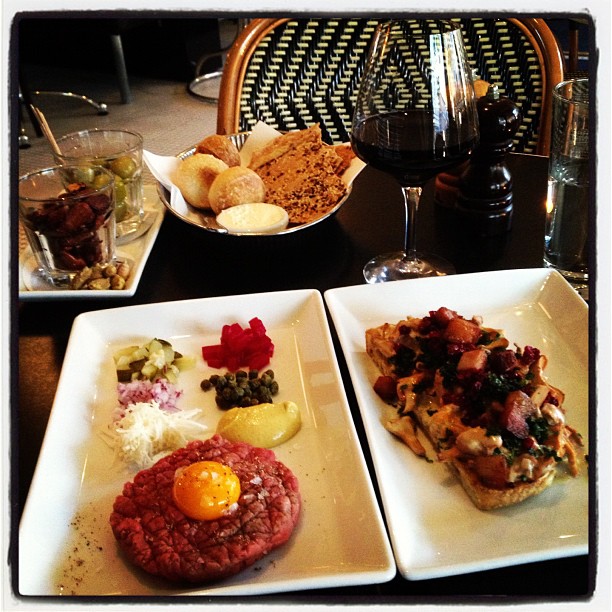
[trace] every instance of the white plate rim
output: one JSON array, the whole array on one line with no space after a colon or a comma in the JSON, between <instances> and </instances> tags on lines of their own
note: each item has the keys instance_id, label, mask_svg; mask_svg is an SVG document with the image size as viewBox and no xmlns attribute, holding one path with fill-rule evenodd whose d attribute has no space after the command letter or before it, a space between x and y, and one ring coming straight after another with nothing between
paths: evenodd
<instances>
[{"instance_id":1,"label":"white plate rim","mask_svg":"<svg viewBox=\"0 0 612 612\"><path fill-rule=\"evenodd\" d=\"M57 453L60 437L66 426L66 407L74 408L65 398L81 392L70 387L70 381L75 363L83 351L78 345L92 330L111 321L120 321L123 314L139 320L168 314L178 308L181 313L194 310L224 312L231 310L254 312L265 305L271 308L297 307L312 309L320 327L313 332L332 369L335 381L331 395L342 410L337 417L342 419L343 429L351 447L350 461L357 474L358 489L365 495L364 501L370 521L370 534L377 534L372 544L373 560L354 559L353 566L334 567L333 563L322 573L304 574L293 579L255 583L225 582L218 585L187 589L164 589L163 595L254 595L278 592L386 582L395 576L396 568L382 517L359 443L344 390L331 338L321 294L316 290L297 290L260 294L249 294L130 306L83 313L76 318L68 344L56 395L34 475L20 524L19 567L30 568L33 552L23 543L36 533L36 521L40 519L38 504L48 490L50 465ZM20 591L27 595L43 595L58 594L41 588L39 580L49 581L51 576L33 577L29 572L20 572ZM121 593L121 595L147 595L146 589L137 593ZM73 478L68 488L78 487ZM47 514L52 506L48 504L44 510ZM62 496L56 491L52 497ZM125 571L129 573L132 569L126 566Z\"/></svg>"},{"instance_id":2,"label":"white plate rim","mask_svg":"<svg viewBox=\"0 0 612 612\"><path fill-rule=\"evenodd\" d=\"M393 480L388 474L390 465L398 466L398 458L412 460L406 447L385 431L371 405L376 401L365 371L377 372L365 354L365 340L357 339L355 323L364 322L363 335L367 326L373 326L386 322L372 312L361 319L355 310L380 304L383 311L405 294L407 303L394 319L391 315L387 322L395 322L408 315L422 316L429 310L445 305L467 316L482 314L484 304L490 304L489 308L500 308L507 304L508 295L513 295L519 303L528 304L536 300L547 290L560 292L563 298L555 304L539 304L540 308L549 306L558 312L576 313L584 325L583 336L588 343L588 306L557 271L543 268L535 268L475 273L427 279L418 279L379 284L330 289L323 294L349 370L364 424L399 573L406 579L415 580L438 578L504 567L511 565L586 554L589 550L588 542L589 518L587 510L577 540L557 540L558 545L539 550L531 543L522 550L503 551L498 548L492 554L488 552L487 543L479 542L484 552L461 559L439 552L433 560L421 563L405 555L406 547L426 545L429 541L427 527L416 523L413 531L414 541L409 543L394 530L402 516L411 516L419 511L405 505L405 500L399 501L392 490ZM483 514L473 506L456 482L462 506L475 517ZM510 516L525 504L537 507L542 498L538 496L514 508L503 509L496 514ZM583 469L582 480L577 482L583 502L588 506L588 480ZM588 426L588 397L585 401L582 434ZM411 311L410 298L418 300L419 312ZM586 351L580 357L580 362L588 368L588 355ZM455 296L446 303L438 303L440 295ZM422 306L423 300L429 300L430 307ZM470 312L461 312L469 305ZM391 455L395 462L388 461ZM358 361L360 351L362 362Z\"/></svg>"}]
</instances>

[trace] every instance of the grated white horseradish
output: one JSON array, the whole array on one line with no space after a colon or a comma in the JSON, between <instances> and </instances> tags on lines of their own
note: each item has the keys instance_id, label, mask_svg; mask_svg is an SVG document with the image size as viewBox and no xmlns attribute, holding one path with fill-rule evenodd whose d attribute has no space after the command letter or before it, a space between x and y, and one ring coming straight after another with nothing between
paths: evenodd
<instances>
[{"instance_id":1,"label":"grated white horseradish","mask_svg":"<svg viewBox=\"0 0 612 612\"><path fill-rule=\"evenodd\" d=\"M199 438L209 428L193 419L201 413L200 409L172 412L168 412L161 409L157 401L133 403L126 407L124 416L109 426L112 438L112 444L118 457L123 460L132 463L141 468L148 467L165 455L184 446L190 441Z\"/></svg>"}]
</instances>

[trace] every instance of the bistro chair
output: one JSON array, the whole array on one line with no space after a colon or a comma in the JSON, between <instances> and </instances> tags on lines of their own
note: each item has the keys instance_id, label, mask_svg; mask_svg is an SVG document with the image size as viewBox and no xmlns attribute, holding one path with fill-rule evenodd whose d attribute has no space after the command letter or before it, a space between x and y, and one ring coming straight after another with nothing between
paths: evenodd
<instances>
[{"instance_id":1,"label":"bistro chair","mask_svg":"<svg viewBox=\"0 0 612 612\"><path fill-rule=\"evenodd\" d=\"M348 142L354 105L372 37L379 20L367 19L283 19L253 19L240 33L228 53L220 85L217 125L219 135L248 131L260 120L282 131L300 129L319 122L326 143ZM511 99L522 109L523 122L514 139L514 151L547 155L549 150L552 92L553 86L563 80L563 56L555 37L543 20L534 18L515 19L453 18L460 24L469 60L478 78L499 86L500 94Z\"/></svg>"}]
</instances>

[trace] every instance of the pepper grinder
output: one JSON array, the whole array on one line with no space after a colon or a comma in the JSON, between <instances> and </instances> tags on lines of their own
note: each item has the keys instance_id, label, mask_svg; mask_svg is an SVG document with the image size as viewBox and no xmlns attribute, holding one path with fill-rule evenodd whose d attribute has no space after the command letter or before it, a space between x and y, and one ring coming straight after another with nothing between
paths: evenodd
<instances>
[{"instance_id":1,"label":"pepper grinder","mask_svg":"<svg viewBox=\"0 0 612 612\"><path fill-rule=\"evenodd\" d=\"M497 85L489 85L486 95L478 99L477 103L480 131L480 141L459 179L459 190L456 203L455 212L459 220L473 233L484 236L493 236L510 230L513 210L512 197L512 178L506 162L507 155L513 147L512 138L520 126L522 119L521 111L512 100L501 96Z\"/></svg>"}]
</instances>

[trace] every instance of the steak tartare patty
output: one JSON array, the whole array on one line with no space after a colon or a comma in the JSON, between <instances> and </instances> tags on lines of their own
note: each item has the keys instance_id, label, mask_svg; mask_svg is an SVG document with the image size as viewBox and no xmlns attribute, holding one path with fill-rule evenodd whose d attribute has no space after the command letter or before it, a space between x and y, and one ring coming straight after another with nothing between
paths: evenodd
<instances>
[{"instance_id":1,"label":"steak tartare patty","mask_svg":"<svg viewBox=\"0 0 612 612\"><path fill-rule=\"evenodd\" d=\"M165 577L170 580L198 583L220 579L236 574L288 540L299 518L301 502L297 478L287 467L276 459L273 451L254 447L245 443L234 443L216 435L205 441L195 441L163 458L150 468L140 471L131 482L125 483L122 495L116 498L110 518L110 525L120 546L131 562L153 575ZM176 469L201 461L216 461L230 467L240 479L241 491L236 510L219 519L205 521L189 518L179 510L173 500L172 489Z\"/></svg>"}]
</instances>

